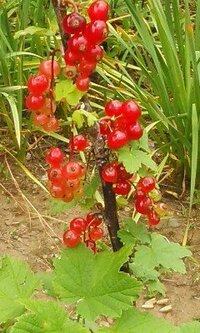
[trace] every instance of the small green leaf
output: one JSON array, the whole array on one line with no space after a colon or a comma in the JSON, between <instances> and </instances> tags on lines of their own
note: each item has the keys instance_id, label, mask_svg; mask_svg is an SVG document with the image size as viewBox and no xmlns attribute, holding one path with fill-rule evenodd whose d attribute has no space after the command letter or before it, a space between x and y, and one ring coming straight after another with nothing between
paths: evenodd
<instances>
[{"instance_id":1,"label":"small green leaf","mask_svg":"<svg viewBox=\"0 0 200 333\"><path fill-rule=\"evenodd\" d=\"M158 280L160 279L155 279L157 280L149 281L148 282L148 286L147 284L148 289L148 293L151 295L155 295L155 294L159 293L164 296L165 296L165 286Z\"/></svg>"},{"instance_id":2,"label":"small green leaf","mask_svg":"<svg viewBox=\"0 0 200 333\"><path fill-rule=\"evenodd\" d=\"M118 158L121 163L122 162L127 171L127 172L134 173L138 171L142 164L141 164L142 162L140 160L136 159L134 154L131 149L128 146L120 149L119 148L118 155L119 153Z\"/></svg>"},{"instance_id":3,"label":"small green leaf","mask_svg":"<svg viewBox=\"0 0 200 333\"><path fill-rule=\"evenodd\" d=\"M94 112L89 112L85 110L81 109L80 112L86 117L88 126L90 127L94 125L96 122L98 118L97 117L96 113Z\"/></svg>"},{"instance_id":4,"label":"small green leaf","mask_svg":"<svg viewBox=\"0 0 200 333\"><path fill-rule=\"evenodd\" d=\"M70 80L63 80L59 82L56 85L55 91L56 97L56 101L59 101L63 99L64 98L66 99L69 94L74 91L74 86L72 81Z\"/></svg>"},{"instance_id":5,"label":"small green leaf","mask_svg":"<svg viewBox=\"0 0 200 333\"><path fill-rule=\"evenodd\" d=\"M87 197L93 197L98 188L100 184L100 180L99 176L94 176L86 186L85 185L84 191L84 195Z\"/></svg>"},{"instance_id":6,"label":"small green leaf","mask_svg":"<svg viewBox=\"0 0 200 333\"><path fill-rule=\"evenodd\" d=\"M147 229L143 224L139 223L136 224L133 219L130 218L125 221L125 225L124 229L126 230L120 230L118 233L119 236L123 243L124 242L126 244L135 244L136 241L138 241L142 243L143 244L150 243L151 239L150 235L147 230Z\"/></svg>"},{"instance_id":7,"label":"small green leaf","mask_svg":"<svg viewBox=\"0 0 200 333\"><path fill-rule=\"evenodd\" d=\"M55 34L52 31L47 29L35 26L29 26L23 30L17 31L14 35L14 39L17 39L23 36L30 35L45 35L52 36Z\"/></svg>"},{"instance_id":8,"label":"small green leaf","mask_svg":"<svg viewBox=\"0 0 200 333\"><path fill-rule=\"evenodd\" d=\"M67 103L70 105L74 106L78 104L81 99L84 95L85 94L81 92L74 88L74 90L68 93L65 98L66 98Z\"/></svg>"},{"instance_id":9,"label":"small green leaf","mask_svg":"<svg viewBox=\"0 0 200 333\"><path fill-rule=\"evenodd\" d=\"M81 128L83 126L84 122L84 118L80 111L81 110L77 110L73 112L72 117L73 122L77 125L78 128Z\"/></svg>"}]
</instances>

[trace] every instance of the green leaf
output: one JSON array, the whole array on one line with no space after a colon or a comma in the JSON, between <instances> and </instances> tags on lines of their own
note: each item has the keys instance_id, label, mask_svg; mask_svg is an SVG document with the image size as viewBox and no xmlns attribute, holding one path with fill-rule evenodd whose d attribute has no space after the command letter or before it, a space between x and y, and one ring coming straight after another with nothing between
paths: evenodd
<instances>
[{"instance_id":1,"label":"green leaf","mask_svg":"<svg viewBox=\"0 0 200 333\"><path fill-rule=\"evenodd\" d=\"M127 145L126 147L119 149L118 154L118 158L120 162L122 162L127 171L127 172L134 173L138 171L141 166L141 161L136 159L133 153Z\"/></svg>"},{"instance_id":2,"label":"green leaf","mask_svg":"<svg viewBox=\"0 0 200 333\"><path fill-rule=\"evenodd\" d=\"M141 245L136 248L137 252L136 252L134 261L133 266L137 271L141 270L143 273L153 269L157 267L161 266L167 269L175 271L181 273L186 273L185 265L182 259L185 257L191 256L191 252L187 249L183 247L176 243L169 242L162 236L158 234L154 233L152 236L152 243L148 246Z\"/></svg>"},{"instance_id":3,"label":"green leaf","mask_svg":"<svg viewBox=\"0 0 200 333\"><path fill-rule=\"evenodd\" d=\"M114 317L120 316L123 310L127 309L132 306L132 302L137 298L141 289L140 282L122 272L119 272L121 266L127 261L131 251L130 247L124 247L117 252L113 253L106 251L95 255L88 249L85 246L81 245L76 248L69 248L63 251L60 260L55 260L55 276L54 285L56 293L67 303L76 303L77 311L80 315L89 320L93 320L100 315L106 315Z\"/></svg>"},{"instance_id":4,"label":"green leaf","mask_svg":"<svg viewBox=\"0 0 200 333\"><path fill-rule=\"evenodd\" d=\"M42 301L35 300L37 301L26 301L24 304L31 314L27 314L20 317L17 322L12 329L10 333L43 333L47 332L52 333L75 333L73 332L80 333L89 333L89 330L83 327L79 324L73 322L68 319L65 311L58 304L51 301L46 302Z\"/></svg>"},{"instance_id":5,"label":"green leaf","mask_svg":"<svg viewBox=\"0 0 200 333\"><path fill-rule=\"evenodd\" d=\"M200 323L196 321L188 324L184 324L184 325L180 327L180 332L178 333L199 333L200 331Z\"/></svg>"},{"instance_id":6,"label":"green leaf","mask_svg":"<svg viewBox=\"0 0 200 333\"><path fill-rule=\"evenodd\" d=\"M84 196L89 197L93 197L98 188L100 184L100 178L98 176L94 176L90 181L89 184L86 185L84 191Z\"/></svg>"},{"instance_id":7,"label":"green leaf","mask_svg":"<svg viewBox=\"0 0 200 333\"><path fill-rule=\"evenodd\" d=\"M171 324L163 320L156 318L148 313L146 312L141 312L135 308L131 309L128 309L130 310L123 312L121 318L117 319L116 323L114 324L112 328L108 328L102 329L98 332L101 333L179 333L178 328L177 328Z\"/></svg>"},{"instance_id":8,"label":"green leaf","mask_svg":"<svg viewBox=\"0 0 200 333\"><path fill-rule=\"evenodd\" d=\"M149 233L148 232L146 227L142 224L138 223L136 224L133 219L130 218L125 221L125 230L120 230L118 233L119 236L123 243L127 244L134 245L136 241L140 241L142 244L149 243L150 243L151 238Z\"/></svg>"},{"instance_id":9,"label":"green leaf","mask_svg":"<svg viewBox=\"0 0 200 333\"><path fill-rule=\"evenodd\" d=\"M20 30L15 33L14 35L14 39L17 39L24 36L29 35L45 35L52 36L55 34L52 31L47 29L35 26L30 26L24 29L25 30Z\"/></svg>"},{"instance_id":10,"label":"green leaf","mask_svg":"<svg viewBox=\"0 0 200 333\"><path fill-rule=\"evenodd\" d=\"M0 323L7 322L5 321L11 320L20 315L24 312L24 306L19 303L19 299L29 299L33 292L39 285L39 281L24 263L17 259L7 256L6 256L1 259L0 264Z\"/></svg>"},{"instance_id":11,"label":"green leaf","mask_svg":"<svg viewBox=\"0 0 200 333\"><path fill-rule=\"evenodd\" d=\"M145 165L146 167L151 169L151 170L155 171L157 167L156 163L152 160L151 155L147 153L140 150L136 150L138 151L134 151L134 155L135 159L139 160L140 162L141 160L141 164Z\"/></svg>"},{"instance_id":12,"label":"green leaf","mask_svg":"<svg viewBox=\"0 0 200 333\"><path fill-rule=\"evenodd\" d=\"M59 82L56 85L55 91L56 97L56 101L59 101L63 99L64 98L66 99L69 94L74 91L74 86L72 81L70 80L63 80Z\"/></svg>"},{"instance_id":13,"label":"green leaf","mask_svg":"<svg viewBox=\"0 0 200 333\"><path fill-rule=\"evenodd\" d=\"M85 110L81 109L80 111L84 116L85 114L86 120L87 118L87 123L89 127L93 126L96 122L98 118L97 117L96 113L94 112L89 112Z\"/></svg>"},{"instance_id":14,"label":"green leaf","mask_svg":"<svg viewBox=\"0 0 200 333\"><path fill-rule=\"evenodd\" d=\"M165 293L165 286L158 280L160 279L155 279L157 280L149 281L148 282L148 286L147 284L148 290L148 294L150 294L152 296L158 293L162 294L164 297Z\"/></svg>"},{"instance_id":15,"label":"green leaf","mask_svg":"<svg viewBox=\"0 0 200 333\"><path fill-rule=\"evenodd\" d=\"M78 128L81 128L83 126L84 122L84 118L80 111L81 110L77 110L73 112L72 117L73 122L77 125Z\"/></svg>"},{"instance_id":16,"label":"green leaf","mask_svg":"<svg viewBox=\"0 0 200 333\"><path fill-rule=\"evenodd\" d=\"M78 104L80 100L84 95L86 93L83 93L79 91L74 87L74 90L68 93L65 97L68 104L74 106Z\"/></svg>"}]
</instances>

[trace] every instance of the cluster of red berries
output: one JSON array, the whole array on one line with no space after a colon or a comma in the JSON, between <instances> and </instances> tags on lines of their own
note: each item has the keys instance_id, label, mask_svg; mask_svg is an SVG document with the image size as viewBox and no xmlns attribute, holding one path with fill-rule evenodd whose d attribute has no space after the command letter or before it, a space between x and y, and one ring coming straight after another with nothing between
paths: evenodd
<instances>
[{"instance_id":1,"label":"cluster of red berries","mask_svg":"<svg viewBox=\"0 0 200 333\"><path fill-rule=\"evenodd\" d=\"M59 148L53 147L46 153L46 160L50 165L50 169L48 170L49 188L51 195L55 198L61 199L65 202L71 202L74 198L78 198L82 196L83 188L81 179L85 176L86 172L86 166L82 162L71 159L64 158L64 152Z\"/></svg>"},{"instance_id":2,"label":"cluster of red berries","mask_svg":"<svg viewBox=\"0 0 200 333\"><path fill-rule=\"evenodd\" d=\"M39 72L35 75L31 75L28 80L27 85L29 94L26 98L25 103L28 110L33 112L33 120L34 124L38 126L42 126L45 131L54 131L58 129L58 121L54 114L56 110L56 104L54 100L53 92L51 89L51 83L54 78L60 73L60 66L57 61L47 60L41 63L39 67Z\"/></svg>"},{"instance_id":3,"label":"cluster of red berries","mask_svg":"<svg viewBox=\"0 0 200 333\"><path fill-rule=\"evenodd\" d=\"M128 173L122 163L118 163L117 161L114 161L109 164L103 167L102 173L101 175L104 181L108 183L112 183L113 185L113 190L115 194L120 195L128 195L131 189L131 185L130 181L133 180L134 175L130 173Z\"/></svg>"},{"instance_id":4,"label":"cluster of red berries","mask_svg":"<svg viewBox=\"0 0 200 333\"><path fill-rule=\"evenodd\" d=\"M80 217L75 218L70 222L69 229L63 233L63 242L65 246L70 247L76 247L81 241L85 243L86 247L90 248L95 254L96 252L96 241L100 240L104 237L104 233L101 227L100 226L102 223L102 216L96 213L90 212L86 217L85 219Z\"/></svg>"},{"instance_id":5,"label":"cluster of red berries","mask_svg":"<svg viewBox=\"0 0 200 333\"><path fill-rule=\"evenodd\" d=\"M134 198L134 203L136 211L143 215L147 216L148 223L152 226L156 226L160 221L160 215L164 215L163 214L159 214L159 209L154 206L154 202L157 202L160 198L159 193L158 191L155 195L156 188L155 190L156 183L154 177L147 176L140 179L137 184L135 193ZM162 208L161 205L160 208Z\"/></svg>"},{"instance_id":6,"label":"cluster of red berries","mask_svg":"<svg viewBox=\"0 0 200 333\"><path fill-rule=\"evenodd\" d=\"M100 133L106 138L108 147L111 149L116 150L124 146L130 141L135 140L139 140L143 134L143 130L138 120L141 115L141 110L137 103L131 100L126 101L122 102L118 100L114 100L106 103L104 111L105 111L106 117L101 119L99 122L100 128Z\"/></svg>"},{"instance_id":7,"label":"cluster of red berries","mask_svg":"<svg viewBox=\"0 0 200 333\"><path fill-rule=\"evenodd\" d=\"M74 77L78 73L76 80L76 85L77 89L84 92L89 89L90 79L89 77L96 67L97 63L102 60L103 56L103 48L99 45L108 37L108 27L106 23L108 19L109 9L109 4L104 0L97 0L91 4L88 9L88 15L90 19L90 23L87 23L86 19L77 12L74 12L65 16L63 20L63 28L66 33L70 35L68 42L68 47L65 53L64 58L66 65L67 65L66 72L71 72Z\"/></svg>"}]
</instances>

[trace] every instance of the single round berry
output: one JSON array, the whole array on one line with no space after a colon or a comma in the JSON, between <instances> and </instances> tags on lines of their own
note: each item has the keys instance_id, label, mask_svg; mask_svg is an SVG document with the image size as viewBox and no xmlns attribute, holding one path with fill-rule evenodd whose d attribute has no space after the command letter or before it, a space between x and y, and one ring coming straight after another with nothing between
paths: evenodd
<instances>
[{"instance_id":1,"label":"single round berry","mask_svg":"<svg viewBox=\"0 0 200 333\"><path fill-rule=\"evenodd\" d=\"M63 30L68 34L74 34L79 33L83 31L86 25L86 19L78 13L75 12L65 16L63 20Z\"/></svg>"},{"instance_id":2,"label":"single round berry","mask_svg":"<svg viewBox=\"0 0 200 333\"><path fill-rule=\"evenodd\" d=\"M150 191L154 190L156 183L155 179L156 178L148 176L150 177L145 177L141 178L137 184L137 188L141 190L142 192L147 193L152 192Z\"/></svg>"},{"instance_id":3,"label":"single round berry","mask_svg":"<svg viewBox=\"0 0 200 333\"><path fill-rule=\"evenodd\" d=\"M116 183L118 179L118 171L116 167L111 165L108 165L103 168L102 173L101 175L104 181L110 183Z\"/></svg>"},{"instance_id":4,"label":"single round berry","mask_svg":"<svg viewBox=\"0 0 200 333\"><path fill-rule=\"evenodd\" d=\"M48 179L53 183L61 183L63 178L62 173L62 169L59 167L51 167L48 171Z\"/></svg>"},{"instance_id":5,"label":"single round berry","mask_svg":"<svg viewBox=\"0 0 200 333\"><path fill-rule=\"evenodd\" d=\"M36 114L38 113L34 113L33 116L33 123L37 126L41 126L45 125L48 121L49 120L48 117L49 119L48 115L42 113Z\"/></svg>"},{"instance_id":6,"label":"single round berry","mask_svg":"<svg viewBox=\"0 0 200 333\"><path fill-rule=\"evenodd\" d=\"M83 233L86 229L87 228L87 224L86 220L80 217L76 217L78 218L74 218L70 223L70 230L72 230L78 233L79 234Z\"/></svg>"},{"instance_id":7,"label":"single round berry","mask_svg":"<svg viewBox=\"0 0 200 333\"><path fill-rule=\"evenodd\" d=\"M120 115L121 115L122 111L122 102L121 102L117 100L112 100L114 101L110 101L106 103L105 107L105 111L106 115L112 117L112 116L116 116L116 117Z\"/></svg>"},{"instance_id":8,"label":"single round berry","mask_svg":"<svg viewBox=\"0 0 200 333\"><path fill-rule=\"evenodd\" d=\"M53 76L53 77L57 77L59 75L60 71L60 66L56 60L53 60L53 63L51 59L50 60L46 60L41 63L39 67L39 71L40 73L45 75L48 79L52 79L52 74ZM53 68L53 74L52 71L52 66Z\"/></svg>"},{"instance_id":9,"label":"single round berry","mask_svg":"<svg viewBox=\"0 0 200 333\"><path fill-rule=\"evenodd\" d=\"M86 77L79 76L76 80L76 86L79 91L84 92L88 91L89 89L90 82L90 78Z\"/></svg>"},{"instance_id":10,"label":"single round berry","mask_svg":"<svg viewBox=\"0 0 200 333\"><path fill-rule=\"evenodd\" d=\"M143 191L142 191L138 189L135 191L135 193L134 197L135 201L140 201L146 198L147 198L146 192L145 194Z\"/></svg>"},{"instance_id":11,"label":"single round berry","mask_svg":"<svg viewBox=\"0 0 200 333\"><path fill-rule=\"evenodd\" d=\"M50 116L48 122L43 125L43 129L48 132L49 132L53 131L52 132L57 130L59 126L58 120L55 116L51 116L51 118Z\"/></svg>"},{"instance_id":12,"label":"single round berry","mask_svg":"<svg viewBox=\"0 0 200 333\"><path fill-rule=\"evenodd\" d=\"M75 35L69 40L68 47L71 51L75 53L80 55L81 54L87 50L89 46L89 40L83 35Z\"/></svg>"},{"instance_id":13,"label":"single round berry","mask_svg":"<svg viewBox=\"0 0 200 333\"><path fill-rule=\"evenodd\" d=\"M133 174L127 172L123 164L121 163L117 165L117 168L119 176L119 180L128 180L132 178Z\"/></svg>"},{"instance_id":14,"label":"single round berry","mask_svg":"<svg viewBox=\"0 0 200 333\"><path fill-rule=\"evenodd\" d=\"M46 156L45 158L48 163L53 166L59 166L62 162L64 158L64 156L63 152L60 148L54 147L51 148L47 151Z\"/></svg>"},{"instance_id":15,"label":"single round berry","mask_svg":"<svg viewBox=\"0 0 200 333\"><path fill-rule=\"evenodd\" d=\"M45 103L45 97L43 95L35 96L31 94L27 96L25 102L27 109L35 111L40 109Z\"/></svg>"},{"instance_id":16,"label":"single round berry","mask_svg":"<svg viewBox=\"0 0 200 333\"><path fill-rule=\"evenodd\" d=\"M136 103L133 101L127 101L123 103L122 108L122 112L124 116L128 121L131 124L136 122L141 115L141 110L137 103Z\"/></svg>"},{"instance_id":17,"label":"single round berry","mask_svg":"<svg viewBox=\"0 0 200 333\"><path fill-rule=\"evenodd\" d=\"M137 122L132 124L128 126L127 127L127 133L129 140L138 140L142 137L143 133L143 130L140 124L138 123L140 122Z\"/></svg>"},{"instance_id":18,"label":"single round berry","mask_svg":"<svg viewBox=\"0 0 200 333\"><path fill-rule=\"evenodd\" d=\"M145 215L149 214L151 212L153 204L151 199L148 197L143 198L145 199L140 200L136 200L135 203L135 208L138 213Z\"/></svg>"},{"instance_id":19,"label":"single round berry","mask_svg":"<svg viewBox=\"0 0 200 333\"><path fill-rule=\"evenodd\" d=\"M63 237L63 241L64 245L66 245L68 247L76 247L80 242L80 237L78 233L72 230L68 230L64 232Z\"/></svg>"},{"instance_id":20,"label":"single round berry","mask_svg":"<svg viewBox=\"0 0 200 333\"><path fill-rule=\"evenodd\" d=\"M117 182L113 189L114 193L118 195L128 195L131 189L131 185L125 180L121 180Z\"/></svg>"},{"instance_id":21,"label":"single round berry","mask_svg":"<svg viewBox=\"0 0 200 333\"><path fill-rule=\"evenodd\" d=\"M154 226L158 225L160 222L160 218L158 214L153 210L147 215L149 225Z\"/></svg>"},{"instance_id":22,"label":"single round berry","mask_svg":"<svg viewBox=\"0 0 200 333\"><path fill-rule=\"evenodd\" d=\"M96 67L96 63L94 62L93 62L86 60L84 58L80 61L78 69L81 77L83 78L86 77L86 78L91 75L91 74Z\"/></svg>"},{"instance_id":23,"label":"single round berry","mask_svg":"<svg viewBox=\"0 0 200 333\"><path fill-rule=\"evenodd\" d=\"M89 213L88 213L86 217L87 225L92 227L96 227L100 225L102 222L102 217L97 214L91 212Z\"/></svg>"},{"instance_id":24,"label":"single round berry","mask_svg":"<svg viewBox=\"0 0 200 333\"><path fill-rule=\"evenodd\" d=\"M104 51L102 47L98 45L90 45L86 51L84 52L83 56L85 60L93 62L100 62L102 60L104 53Z\"/></svg>"},{"instance_id":25,"label":"single round berry","mask_svg":"<svg viewBox=\"0 0 200 333\"><path fill-rule=\"evenodd\" d=\"M49 81L47 77L43 74L38 74L40 75L32 76L30 77L27 83L28 88L29 92L35 96L39 96L41 95L49 89Z\"/></svg>"},{"instance_id":26,"label":"single round berry","mask_svg":"<svg viewBox=\"0 0 200 333\"><path fill-rule=\"evenodd\" d=\"M70 179L66 180L66 181L65 185L67 191L68 189L70 192L74 192L78 190L80 188L81 182L80 184L80 179L76 178L78 179Z\"/></svg>"},{"instance_id":27,"label":"single round berry","mask_svg":"<svg viewBox=\"0 0 200 333\"><path fill-rule=\"evenodd\" d=\"M62 170L64 179L75 179L80 178L81 172L81 168L78 162L74 161L70 161L64 165Z\"/></svg>"},{"instance_id":28,"label":"single round berry","mask_svg":"<svg viewBox=\"0 0 200 333\"><path fill-rule=\"evenodd\" d=\"M91 231L90 229L89 236L90 240L96 241L102 239L104 235L104 233L102 229L98 227L93 228Z\"/></svg>"},{"instance_id":29,"label":"single round berry","mask_svg":"<svg viewBox=\"0 0 200 333\"><path fill-rule=\"evenodd\" d=\"M96 21L90 23L86 25L86 27L84 33L85 38L93 45L100 44L108 37L109 30L107 25L104 21L100 20L96 20Z\"/></svg>"},{"instance_id":30,"label":"single round berry","mask_svg":"<svg viewBox=\"0 0 200 333\"><path fill-rule=\"evenodd\" d=\"M65 53L64 56L65 63L68 65L73 66L78 62L79 58L79 55L78 57L77 53L70 51L72 50L68 48Z\"/></svg>"},{"instance_id":31,"label":"single round berry","mask_svg":"<svg viewBox=\"0 0 200 333\"><path fill-rule=\"evenodd\" d=\"M74 151L75 152L83 151L87 148L88 144L87 138L83 135L80 134L75 136L74 135L73 140L70 141L69 144L70 149Z\"/></svg>"},{"instance_id":32,"label":"single round berry","mask_svg":"<svg viewBox=\"0 0 200 333\"><path fill-rule=\"evenodd\" d=\"M127 144L128 140L128 139L127 135L125 131L117 130L114 131L108 135L108 141L107 143L109 148L115 150L116 150L122 147Z\"/></svg>"},{"instance_id":33,"label":"single round berry","mask_svg":"<svg viewBox=\"0 0 200 333\"><path fill-rule=\"evenodd\" d=\"M74 193L70 191L67 189L65 189L65 192L63 198L62 196L62 201L67 202L67 203L72 201L74 198Z\"/></svg>"},{"instance_id":34,"label":"single round berry","mask_svg":"<svg viewBox=\"0 0 200 333\"><path fill-rule=\"evenodd\" d=\"M51 197L57 198L61 198L59 199L63 198L63 197L65 193L65 189L64 185L60 184L53 184L55 183L51 184L50 189L50 194L53 196Z\"/></svg>"},{"instance_id":35,"label":"single round berry","mask_svg":"<svg viewBox=\"0 0 200 333\"><path fill-rule=\"evenodd\" d=\"M106 1L102 0L95 0L90 6L88 10L88 15L92 22L93 21L100 20L107 21L109 17L109 13L110 7L108 3Z\"/></svg>"},{"instance_id":36,"label":"single round berry","mask_svg":"<svg viewBox=\"0 0 200 333\"><path fill-rule=\"evenodd\" d=\"M85 243L86 247L90 249L95 253L96 253L96 243L94 241L90 240L86 240Z\"/></svg>"}]
</instances>

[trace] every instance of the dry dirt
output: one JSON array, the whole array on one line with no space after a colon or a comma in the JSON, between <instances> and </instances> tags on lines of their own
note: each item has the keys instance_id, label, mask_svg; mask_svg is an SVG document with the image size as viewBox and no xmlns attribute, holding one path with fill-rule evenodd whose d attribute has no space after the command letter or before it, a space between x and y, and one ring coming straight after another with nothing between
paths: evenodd
<instances>
[{"instance_id":1,"label":"dry dirt","mask_svg":"<svg viewBox=\"0 0 200 333\"><path fill-rule=\"evenodd\" d=\"M47 194L37 186L26 179L21 171L16 171L15 167L11 166L12 172L14 169L14 176L20 188L17 189L11 178L5 179L5 174L1 177L0 196L0 255L9 254L22 258L28 263L34 271L47 271L51 269L51 261L52 257L59 253L59 248L62 246L60 240L65 222L66 223L75 216L79 215L81 212L78 206L68 211L64 214L60 214L56 216L50 216L49 202L49 198ZM177 324L188 322L200 318L200 285L199 281L200 275L200 220L198 220L198 208L194 213L194 218L192 228L189 237L189 244L194 254L195 262L187 261L187 275L171 274L163 279L167 291L167 295L172 305L172 311L166 314L159 313L159 305L148 312ZM186 221L185 214L185 209L183 203L168 197L169 205L174 209L174 215L172 220L163 223L159 231L173 241L182 241ZM42 178L45 174L44 169L37 166L37 173ZM145 302L142 297L137 304L139 308Z\"/></svg>"}]
</instances>

